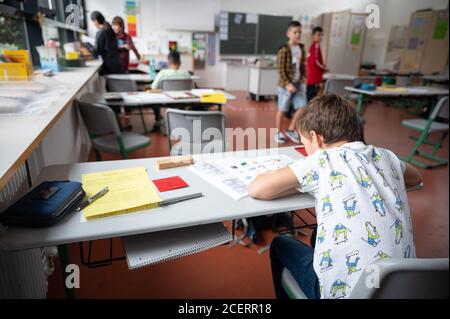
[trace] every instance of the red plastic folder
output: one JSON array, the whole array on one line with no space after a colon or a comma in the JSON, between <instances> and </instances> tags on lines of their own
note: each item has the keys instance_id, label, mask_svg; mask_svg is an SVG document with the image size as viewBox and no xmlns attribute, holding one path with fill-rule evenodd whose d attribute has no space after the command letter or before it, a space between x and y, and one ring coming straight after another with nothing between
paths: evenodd
<instances>
[{"instance_id":1,"label":"red plastic folder","mask_svg":"<svg viewBox=\"0 0 450 319\"><path fill-rule=\"evenodd\" d=\"M171 177L153 180L153 182L159 191L162 192L168 191L181 188L188 187L188 184L182 179L178 176L175 176Z\"/></svg>"}]
</instances>

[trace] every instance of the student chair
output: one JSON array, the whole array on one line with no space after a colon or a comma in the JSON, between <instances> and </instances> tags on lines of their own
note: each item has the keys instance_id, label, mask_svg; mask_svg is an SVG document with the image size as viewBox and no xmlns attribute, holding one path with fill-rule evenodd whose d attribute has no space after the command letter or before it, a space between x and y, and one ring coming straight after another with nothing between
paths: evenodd
<instances>
[{"instance_id":1,"label":"student chair","mask_svg":"<svg viewBox=\"0 0 450 319\"><path fill-rule=\"evenodd\" d=\"M138 91L138 87L136 81L127 79L107 79L107 88L109 92L133 92ZM143 108L138 108L145 134L146 133L148 132L145 122L144 115L142 109ZM156 122L159 119L155 119Z\"/></svg>"},{"instance_id":2,"label":"student chair","mask_svg":"<svg viewBox=\"0 0 450 319\"><path fill-rule=\"evenodd\" d=\"M166 113L166 123L169 148L172 155L181 155L222 152L226 151L225 130L225 117L223 112L217 111L192 111L173 109L168 109ZM172 147L172 139L176 139L180 141Z\"/></svg>"},{"instance_id":3,"label":"student chair","mask_svg":"<svg viewBox=\"0 0 450 319\"><path fill-rule=\"evenodd\" d=\"M171 79L166 79L161 81L161 87L162 91L182 91L191 90L193 85L193 83L192 79L188 78L173 78Z\"/></svg>"},{"instance_id":4,"label":"student chair","mask_svg":"<svg viewBox=\"0 0 450 319\"><path fill-rule=\"evenodd\" d=\"M392 259L391 258L378 261L368 266L362 271L361 275L348 298L355 299L434 299L438 298L447 299L449 296L449 288L448 284L449 276L449 258L427 259ZM308 299L300 288L289 270L284 268L282 274L282 286L291 299ZM366 282L373 283L375 272L374 268L379 270L379 288L370 287Z\"/></svg>"},{"instance_id":5,"label":"student chair","mask_svg":"<svg viewBox=\"0 0 450 319\"><path fill-rule=\"evenodd\" d=\"M128 153L147 146L150 145L150 138L144 135L131 132L121 132L115 115L111 108L105 105L89 103L81 100L76 100L75 102L79 109L90 136L92 145L96 156L96 160L100 161L101 157L100 152L119 153L123 159L128 158Z\"/></svg>"},{"instance_id":6,"label":"student chair","mask_svg":"<svg viewBox=\"0 0 450 319\"><path fill-rule=\"evenodd\" d=\"M428 119L419 118L404 120L402 121L402 125L410 129L415 130L420 132L420 136L418 138L414 137L410 137L411 139L416 140L416 143L407 157L399 157L406 162L410 163L423 168L430 168L448 164L448 160L440 157L436 155L437 152L441 147L448 133L449 129L448 118L449 120L449 97L445 96L440 99L431 113ZM413 159L414 154L432 161L435 163L429 164ZM423 144L425 144L433 146L431 153L419 150L419 147ZM428 138L430 133L439 133L441 137L436 141L430 141ZM437 118L445 119L448 123L436 122Z\"/></svg>"}]
</instances>

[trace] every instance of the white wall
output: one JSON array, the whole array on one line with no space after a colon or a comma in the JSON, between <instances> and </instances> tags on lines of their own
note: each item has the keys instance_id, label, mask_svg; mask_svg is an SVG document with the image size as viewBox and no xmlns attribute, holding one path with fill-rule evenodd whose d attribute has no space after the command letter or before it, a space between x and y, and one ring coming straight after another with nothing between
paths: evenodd
<instances>
[{"instance_id":1,"label":"white wall","mask_svg":"<svg viewBox=\"0 0 450 319\"><path fill-rule=\"evenodd\" d=\"M325 12L340 11L350 9L354 12L364 12L368 3L375 3L380 5L381 12L381 28L367 30L365 45L362 61L375 63L379 65L383 63L388 41L389 32L392 25L401 24L408 24L411 13L417 10L426 8L439 9L448 8L448 0L324 0L210 0L219 2L219 10L224 11L253 12L251 13L282 15L293 15L295 19L301 15L316 16ZM191 32L174 32L159 29L160 24L158 12L159 0L140 0L140 15L138 19L138 35L144 39L159 37L161 35L170 40L177 40L180 46L187 47L190 51ZM196 71L201 78L199 82L200 86L226 87L227 77L227 63L220 62L218 42L216 48L217 55L216 60L216 65L212 66L207 65L205 69ZM124 0L86 0L87 11L100 10L110 22L114 15L123 15ZM184 68L192 68L191 58L185 57ZM90 21L89 24L89 31L92 36L95 31ZM173 14L182 14L180 11Z\"/></svg>"}]
</instances>

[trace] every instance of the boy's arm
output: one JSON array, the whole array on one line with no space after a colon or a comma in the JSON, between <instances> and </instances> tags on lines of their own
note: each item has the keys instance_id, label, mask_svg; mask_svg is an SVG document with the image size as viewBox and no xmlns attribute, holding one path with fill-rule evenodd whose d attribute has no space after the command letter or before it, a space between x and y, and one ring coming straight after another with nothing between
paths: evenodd
<instances>
[{"instance_id":1,"label":"boy's arm","mask_svg":"<svg viewBox=\"0 0 450 319\"><path fill-rule=\"evenodd\" d=\"M268 172L257 176L248 187L248 192L251 197L258 199L264 199L266 200L278 198L293 194L298 192L297 188L300 186L298 180L296 176L290 167L285 167L272 172Z\"/></svg>"},{"instance_id":2,"label":"boy's arm","mask_svg":"<svg viewBox=\"0 0 450 319\"><path fill-rule=\"evenodd\" d=\"M407 166L404 172L404 179L406 188L416 186L422 183L422 177L419 171L413 166L408 163L403 163Z\"/></svg>"}]
</instances>

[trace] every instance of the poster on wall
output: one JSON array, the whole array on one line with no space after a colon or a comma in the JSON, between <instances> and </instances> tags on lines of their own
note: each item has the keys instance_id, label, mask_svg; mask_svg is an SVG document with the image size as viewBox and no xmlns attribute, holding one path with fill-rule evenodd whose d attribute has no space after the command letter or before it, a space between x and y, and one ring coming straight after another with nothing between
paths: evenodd
<instances>
[{"instance_id":1,"label":"poster on wall","mask_svg":"<svg viewBox=\"0 0 450 319\"><path fill-rule=\"evenodd\" d=\"M438 13L437 21L433 32L433 39L436 40L443 40L446 38L447 30L448 32L449 22L448 11L443 11Z\"/></svg>"},{"instance_id":2,"label":"poster on wall","mask_svg":"<svg viewBox=\"0 0 450 319\"><path fill-rule=\"evenodd\" d=\"M364 28L364 24L365 16L353 16L351 30L351 34L350 41L352 46L359 46L362 40L362 36Z\"/></svg>"},{"instance_id":3,"label":"poster on wall","mask_svg":"<svg viewBox=\"0 0 450 319\"><path fill-rule=\"evenodd\" d=\"M131 37L137 37L137 23L138 9L138 5L137 0L125 0L125 11L126 21L128 33Z\"/></svg>"},{"instance_id":4,"label":"poster on wall","mask_svg":"<svg viewBox=\"0 0 450 319\"><path fill-rule=\"evenodd\" d=\"M207 55L206 49L207 47L207 33L198 33L194 32L192 35L192 52L194 69L204 69L205 67Z\"/></svg>"}]
</instances>

